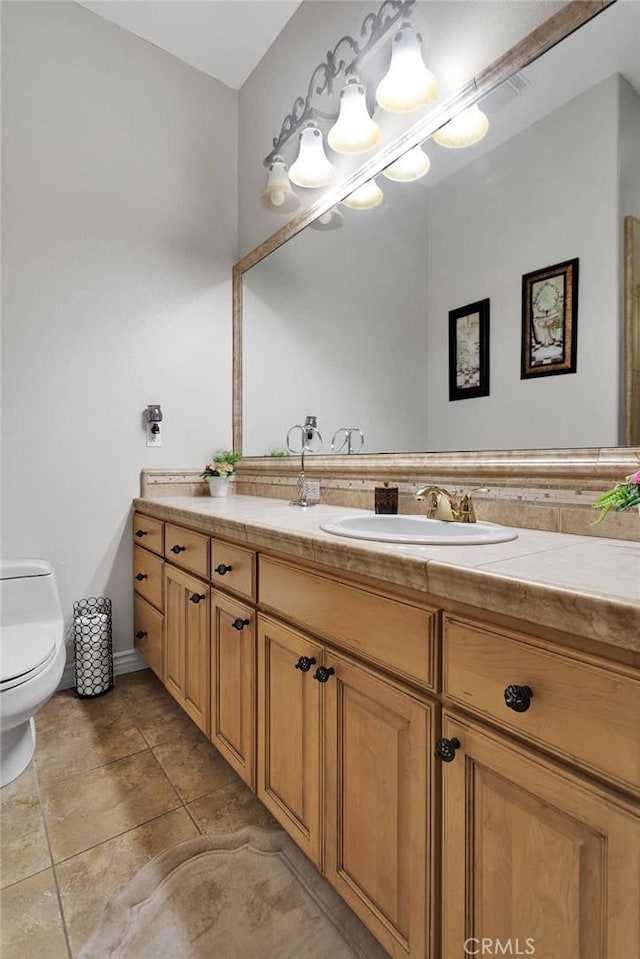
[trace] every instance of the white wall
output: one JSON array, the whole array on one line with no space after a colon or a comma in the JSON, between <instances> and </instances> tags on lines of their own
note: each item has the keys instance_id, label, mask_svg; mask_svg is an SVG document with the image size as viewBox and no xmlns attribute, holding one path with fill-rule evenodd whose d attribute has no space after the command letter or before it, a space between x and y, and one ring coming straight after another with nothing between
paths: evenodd
<instances>
[{"instance_id":1,"label":"white wall","mask_svg":"<svg viewBox=\"0 0 640 959\"><path fill-rule=\"evenodd\" d=\"M57 569L65 618L69 619L74 599L105 594L113 600L115 650L131 647L131 553L129 523L131 498L138 493L140 468L203 465L213 449L231 442L231 267L236 255L237 96L233 91L73 3L2 3L3 345L3 550L6 556L47 556ZM147 404L160 402L165 414L162 449L146 449L140 414Z\"/></svg>"},{"instance_id":2,"label":"white wall","mask_svg":"<svg viewBox=\"0 0 640 959\"><path fill-rule=\"evenodd\" d=\"M278 137L283 119L291 111L296 96L305 97L312 72L344 34L358 37L362 22L367 13L378 9L379 3L366 3L361 0L305 0L242 87L239 102L239 248L242 256L284 225L289 217L262 211L257 200L264 188L266 173L261 161L271 150L273 138ZM477 73L565 4L554 0L440 0L418 0L410 19L422 33L424 58L439 80L439 101L455 92ZM387 114L378 109L375 118L382 130L381 147L420 118L420 112L402 116ZM367 157L342 157L328 151L338 182L360 166ZM366 66L361 78L380 78L386 69L389 53L387 44ZM303 208L309 206L323 194L323 190L299 190ZM293 137L284 151L286 163L291 164L297 155L297 137ZM329 113L337 104L338 82L335 97L317 101ZM322 123L325 133L331 124Z\"/></svg>"}]
</instances>

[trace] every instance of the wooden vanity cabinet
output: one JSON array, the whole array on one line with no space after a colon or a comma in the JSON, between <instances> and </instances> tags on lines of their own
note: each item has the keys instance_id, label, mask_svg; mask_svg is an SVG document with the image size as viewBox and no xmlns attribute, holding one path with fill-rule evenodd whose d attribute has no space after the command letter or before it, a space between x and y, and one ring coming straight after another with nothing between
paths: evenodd
<instances>
[{"instance_id":1,"label":"wooden vanity cabinet","mask_svg":"<svg viewBox=\"0 0 640 959\"><path fill-rule=\"evenodd\" d=\"M455 957L489 939L496 955L496 943L511 943L511 954L542 956L546 959L617 959L640 956L640 809L634 804L474 721L445 710L442 735L455 747L452 758L443 765L442 912L442 957Z\"/></svg>"},{"instance_id":2,"label":"wooden vanity cabinet","mask_svg":"<svg viewBox=\"0 0 640 959\"><path fill-rule=\"evenodd\" d=\"M164 683L164 617L162 613L155 609L141 596L134 594L134 647L143 657L157 677Z\"/></svg>"},{"instance_id":3,"label":"wooden vanity cabinet","mask_svg":"<svg viewBox=\"0 0 640 959\"><path fill-rule=\"evenodd\" d=\"M165 684L167 689L184 709L197 726L205 733L209 734L210 604L210 587L202 581L165 563Z\"/></svg>"},{"instance_id":4,"label":"wooden vanity cabinet","mask_svg":"<svg viewBox=\"0 0 640 959\"><path fill-rule=\"evenodd\" d=\"M211 652L210 675L211 711L210 739L224 757L250 788L255 789L256 690L256 615L254 609L216 590L211 591Z\"/></svg>"},{"instance_id":5,"label":"wooden vanity cabinet","mask_svg":"<svg viewBox=\"0 0 640 959\"><path fill-rule=\"evenodd\" d=\"M258 616L258 796L314 862L394 958L423 959L432 952L427 947L428 931L432 929L431 901L432 737L435 708L397 683L267 616Z\"/></svg>"}]
</instances>

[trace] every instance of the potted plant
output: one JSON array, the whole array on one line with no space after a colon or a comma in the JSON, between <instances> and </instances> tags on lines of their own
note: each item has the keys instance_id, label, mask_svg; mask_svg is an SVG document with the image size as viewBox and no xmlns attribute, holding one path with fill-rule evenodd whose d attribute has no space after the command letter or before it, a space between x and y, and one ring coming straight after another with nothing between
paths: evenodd
<instances>
[{"instance_id":1,"label":"potted plant","mask_svg":"<svg viewBox=\"0 0 640 959\"><path fill-rule=\"evenodd\" d=\"M207 463L200 476L209 480L210 495L216 497L226 496L228 492L229 477L235 473L235 465L241 458L241 454L228 450L219 450L213 455L211 463Z\"/></svg>"},{"instance_id":2,"label":"potted plant","mask_svg":"<svg viewBox=\"0 0 640 959\"><path fill-rule=\"evenodd\" d=\"M601 511L594 524L600 523L610 510L623 511L635 506L640 510L640 469L634 473L627 476L623 481L619 482L611 489L602 494L592 505Z\"/></svg>"}]
</instances>

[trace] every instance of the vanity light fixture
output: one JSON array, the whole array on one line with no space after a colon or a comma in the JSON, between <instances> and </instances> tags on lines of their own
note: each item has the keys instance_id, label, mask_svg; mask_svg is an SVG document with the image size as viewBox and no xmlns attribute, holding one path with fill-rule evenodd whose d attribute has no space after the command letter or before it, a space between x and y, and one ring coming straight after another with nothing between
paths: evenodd
<instances>
[{"instance_id":1,"label":"vanity light fixture","mask_svg":"<svg viewBox=\"0 0 640 959\"><path fill-rule=\"evenodd\" d=\"M344 216L335 206L312 221L309 225L310 228L320 231L330 231L338 229L342 227L344 223Z\"/></svg>"},{"instance_id":2,"label":"vanity light fixture","mask_svg":"<svg viewBox=\"0 0 640 959\"><path fill-rule=\"evenodd\" d=\"M421 48L421 36L410 23L405 22L393 37L392 44L391 62L387 73L378 86L376 92L376 99L379 105L389 112L400 113L412 112L430 103L437 96L437 82L435 76L423 63Z\"/></svg>"},{"instance_id":3,"label":"vanity light fixture","mask_svg":"<svg viewBox=\"0 0 640 959\"><path fill-rule=\"evenodd\" d=\"M289 178L294 184L306 188L317 188L325 186L330 182L333 175L333 167L327 158L324 149L322 132L315 123L311 122L301 131L298 157L289 170Z\"/></svg>"},{"instance_id":4,"label":"vanity light fixture","mask_svg":"<svg viewBox=\"0 0 640 959\"><path fill-rule=\"evenodd\" d=\"M433 134L433 140L442 147L453 148L463 148L471 146L483 139L489 128L489 120L476 103L464 110Z\"/></svg>"},{"instance_id":5,"label":"vanity light fixture","mask_svg":"<svg viewBox=\"0 0 640 959\"><path fill-rule=\"evenodd\" d=\"M358 210L373 209L382 203L384 196L376 182L373 178L363 184L342 200L342 204L351 209Z\"/></svg>"},{"instance_id":6,"label":"vanity light fixture","mask_svg":"<svg viewBox=\"0 0 640 959\"><path fill-rule=\"evenodd\" d=\"M380 139L381 132L379 127L371 117L367 107L365 90L357 76L350 76L340 94L340 107L338 119L329 131L327 140L329 145L335 152L343 154L358 154L366 152L374 148Z\"/></svg>"},{"instance_id":7,"label":"vanity light fixture","mask_svg":"<svg viewBox=\"0 0 640 959\"><path fill-rule=\"evenodd\" d=\"M269 166L266 187L260 198L261 206L270 211L276 211L284 214L293 212L300 206L300 200L292 190L285 162L281 155L276 154Z\"/></svg>"},{"instance_id":8,"label":"vanity light fixture","mask_svg":"<svg viewBox=\"0 0 640 959\"><path fill-rule=\"evenodd\" d=\"M429 171L431 164L429 158L420 145L417 146L408 151L382 171L383 175L390 180L398 182L410 182L421 178Z\"/></svg>"}]
</instances>

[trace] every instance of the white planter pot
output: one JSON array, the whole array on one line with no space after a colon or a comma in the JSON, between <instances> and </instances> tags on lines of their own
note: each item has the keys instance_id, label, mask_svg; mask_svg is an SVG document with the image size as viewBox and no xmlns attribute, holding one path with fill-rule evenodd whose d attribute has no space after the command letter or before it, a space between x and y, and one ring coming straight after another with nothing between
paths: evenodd
<instances>
[{"instance_id":1,"label":"white planter pot","mask_svg":"<svg viewBox=\"0 0 640 959\"><path fill-rule=\"evenodd\" d=\"M229 477L218 476L216 477L209 477L208 482L209 482L210 494L213 497L223 497L228 495L229 483Z\"/></svg>"}]
</instances>

